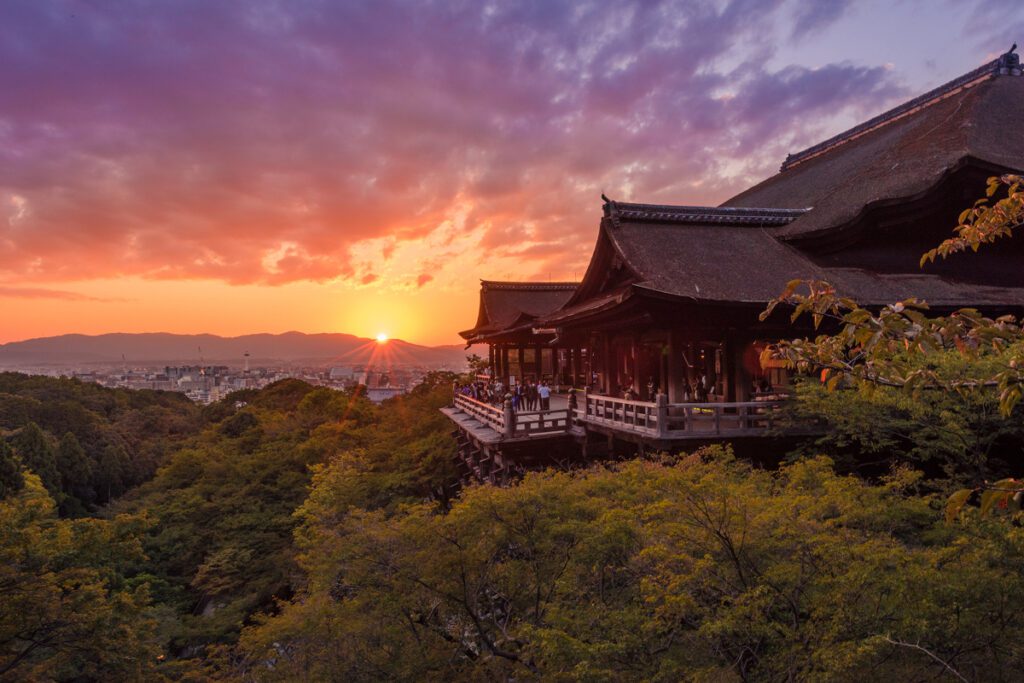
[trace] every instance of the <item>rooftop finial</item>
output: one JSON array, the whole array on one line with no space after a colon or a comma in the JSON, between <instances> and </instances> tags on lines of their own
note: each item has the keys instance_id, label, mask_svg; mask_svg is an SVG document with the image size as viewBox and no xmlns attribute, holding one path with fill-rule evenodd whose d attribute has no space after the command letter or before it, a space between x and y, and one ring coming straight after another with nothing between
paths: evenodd
<instances>
[{"instance_id":1,"label":"rooftop finial","mask_svg":"<svg viewBox=\"0 0 1024 683\"><path fill-rule=\"evenodd\" d=\"M999 75L1007 75L1020 76L1022 72L1020 61L1020 56L1016 53L1017 45L1015 42L1010 49L999 58L996 70Z\"/></svg>"}]
</instances>

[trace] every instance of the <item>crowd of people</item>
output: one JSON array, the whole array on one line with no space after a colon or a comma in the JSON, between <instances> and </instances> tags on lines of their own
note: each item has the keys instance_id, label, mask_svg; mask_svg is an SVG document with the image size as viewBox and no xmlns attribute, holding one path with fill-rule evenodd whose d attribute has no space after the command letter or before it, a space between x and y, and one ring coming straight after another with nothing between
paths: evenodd
<instances>
[{"instance_id":1,"label":"crowd of people","mask_svg":"<svg viewBox=\"0 0 1024 683\"><path fill-rule=\"evenodd\" d=\"M546 381L537 381L530 379L518 381L514 377L511 385L506 385L499 379L486 380L482 379L456 386L456 392L488 404L501 407L507 397L511 400L513 409L517 411L526 411L549 410L552 389ZM684 377L681 389L681 401L685 403L703 403L717 401L715 383L708 381L707 375L702 374L693 380L692 384ZM767 378L756 378L752 383L752 395L756 400L760 397L774 395L775 390ZM640 392L635 391L631 385L621 386L613 395L630 400L642 400ZM642 399L652 401L663 389L655 382L654 378L650 378L647 384L647 393Z\"/></svg>"},{"instance_id":2,"label":"crowd of people","mask_svg":"<svg viewBox=\"0 0 1024 683\"><path fill-rule=\"evenodd\" d=\"M457 386L456 392L482 402L497 406L502 406L505 399L510 399L514 411L545 411L550 410L550 398L553 391L546 381L525 380L521 381L515 381L510 386L506 386L500 379L487 381L479 380Z\"/></svg>"}]
</instances>

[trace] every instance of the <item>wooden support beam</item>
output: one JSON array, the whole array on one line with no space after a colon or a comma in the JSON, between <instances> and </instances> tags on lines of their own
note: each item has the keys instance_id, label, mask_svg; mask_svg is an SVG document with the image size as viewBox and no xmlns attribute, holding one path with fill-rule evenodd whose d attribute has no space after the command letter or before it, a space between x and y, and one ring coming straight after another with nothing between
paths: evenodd
<instances>
[{"instance_id":1,"label":"wooden support beam","mask_svg":"<svg viewBox=\"0 0 1024 683\"><path fill-rule=\"evenodd\" d=\"M630 363L631 385L635 395L641 396L641 380L640 375L641 371L640 362L640 345L638 336L634 334L630 339Z\"/></svg>"},{"instance_id":2,"label":"wooden support beam","mask_svg":"<svg viewBox=\"0 0 1024 683\"><path fill-rule=\"evenodd\" d=\"M601 334L604 363L604 380L603 393L607 395L613 395L614 391L613 385L615 380L614 375L618 374L609 338L607 334Z\"/></svg>"},{"instance_id":3,"label":"wooden support beam","mask_svg":"<svg viewBox=\"0 0 1024 683\"><path fill-rule=\"evenodd\" d=\"M667 375L663 382L663 389L667 394L670 402L682 402L683 398L682 393L682 366L680 349L677 348L676 333L671 328L668 332L668 353L666 373Z\"/></svg>"}]
</instances>

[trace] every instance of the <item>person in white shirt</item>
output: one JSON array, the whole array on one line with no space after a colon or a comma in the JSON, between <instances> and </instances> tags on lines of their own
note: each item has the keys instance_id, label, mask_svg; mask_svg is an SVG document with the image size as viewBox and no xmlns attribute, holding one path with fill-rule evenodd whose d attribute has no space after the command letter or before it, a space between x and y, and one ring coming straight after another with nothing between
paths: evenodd
<instances>
[{"instance_id":1,"label":"person in white shirt","mask_svg":"<svg viewBox=\"0 0 1024 683\"><path fill-rule=\"evenodd\" d=\"M551 391L546 382L542 382L538 389L538 393L540 398L540 410L545 411L550 409L550 399Z\"/></svg>"}]
</instances>

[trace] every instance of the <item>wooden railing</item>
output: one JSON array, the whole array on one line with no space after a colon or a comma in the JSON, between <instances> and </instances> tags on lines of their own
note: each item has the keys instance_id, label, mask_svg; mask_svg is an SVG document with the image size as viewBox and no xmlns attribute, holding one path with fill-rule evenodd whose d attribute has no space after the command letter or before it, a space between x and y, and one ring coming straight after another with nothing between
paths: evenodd
<instances>
[{"instance_id":1,"label":"wooden railing","mask_svg":"<svg viewBox=\"0 0 1024 683\"><path fill-rule=\"evenodd\" d=\"M568 409L558 409L560 410L537 411L512 413L514 424L514 438L564 433L569 430L572 425Z\"/></svg>"},{"instance_id":2,"label":"wooden railing","mask_svg":"<svg viewBox=\"0 0 1024 683\"><path fill-rule=\"evenodd\" d=\"M454 398L454 406L466 413L472 416L480 422L485 424L500 432L504 432L504 417L502 409L477 400L462 394L456 394Z\"/></svg>"},{"instance_id":3,"label":"wooden railing","mask_svg":"<svg viewBox=\"0 0 1024 683\"><path fill-rule=\"evenodd\" d=\"M680 404L669 404L666 425L667 432L671 436L676 432L684 432L688 435L705 433L713 435L763 432L773 427L773 422L784 402L779 400L768 401Z\"/></svg>"},{"instance_id":4,"label":"wooden railing","mask_svg":"<svg viewBox=\"0 0 1024 683\"><path fill-rule=\"evenodd\" d=\"M591 424L661 439L756 435L770 429L783 400L739 402L690 403L669 404L663 395L655 402L629 400L585 393L578 394L576 410L565 409L514 412L509 402L499 407L482 402L462 394L455 394L453 403L455 407L502 435L506 439L553 435L568 432L574 424Z\"/></svg>"},{"instance_id":5,"label":"wooden railing","mask_svg":"<svg viewBox=\"0 0 1024 683\"><path fill-rule=\"evenodd\" d=\"M566 433L573 426L568 409L562 409L541 411L517 412L513 411L509 403L501 408L482 402L462 394L455 394L453 403L455 407L471 416L478 421L490 427L507 438L518 438Z\"/></svg>"},{"instance_id":6,"label":"wooden railing","mask_svg":"<svg viewBox=\"0 0 1024 683\"><path fill-rule=\"evenodd\" d=\"M739 402L688 403L669 404L664 396L655 402L636 401L584 393L574 414L577 421L664 439L727 435L731 436L752 435L763 432L773 426L773 420L782 404L782 400Z\"/></svg>"},{"instance_id":7,"label":"wooden railing","mask_svg":"<svg viewBox=\"0 0 1024 683\"><path fill-rule=\"evenodd\" d=\"M581 407L583 408L581 417L588 422L618 427L625 427L638 431L657 431L657 403L622 399L606 396L585 394Z\"/></svg>"}]
</instances>

